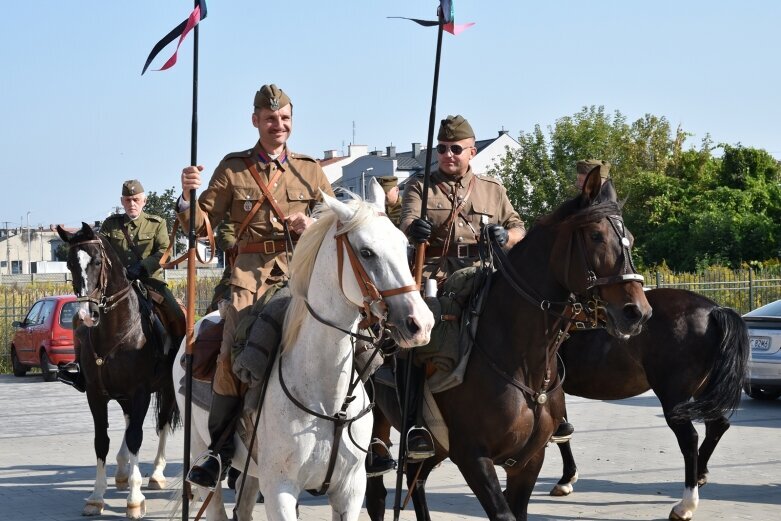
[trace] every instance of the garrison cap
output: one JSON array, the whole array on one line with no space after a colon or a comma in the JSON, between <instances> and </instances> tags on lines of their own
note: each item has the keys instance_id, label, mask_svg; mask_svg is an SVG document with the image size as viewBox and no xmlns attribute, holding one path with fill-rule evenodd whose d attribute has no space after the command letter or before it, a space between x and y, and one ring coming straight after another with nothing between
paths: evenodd
<instances>
[{"instance_id":1,"label":"garrison cap","mask_svg":"<svg viewBox=\"0 0 781 521\"><path fill-rule=\"evenodd\" d=\"M473 130L467 120L460 115L450 116L440 121L441 123L437 138L440 141L446 141L450 142L475 137Z\"/></svg>"},{"instance_id":2,"label":"garrison cap","mask_svg":"<svg viewBox=\"0 0 781 521\"><path fill-rule=\"evenodd\" d=\"M254 99L254 108L266 108L274 111L278 110L287 105L292 103L289 97L279 88L275 84L264 85L256 93Z\"/></svg>"},{"instance_id":3,"label":"garrison cap","mask_svg":"<svg viewBox=\"0 0 781 521\"><path fill-rule=\"evenodd\" d=\"M140 181L134 179L125 181L122 186L122 196L133 196L144 192L144 189Z\"/></svg>"},{"instance_id":4,"label":"garrison cap","mask_svg":"<svg viewBox=\"0 0 781 521\"><path fill-rule=\"evenodd\" d=\"M398 186L398 178L395 176L387 176L379 177L375 177L382 187L386 194L394 187Z\"/></svg>"},{"instance_id":5,"label":"garrison cap","mask_svg":"<svg viewBox=\"0 0 781 521\"><path fill-rule=\"evenodd\" d=\"M581 160L577 162L576 168L579 175L587 175L595 169L599 169L601 179L607 179L609 176L609 172L611 167L611 163L603 160L590 159L588 160Z\"/></svg>"}]
</instances>

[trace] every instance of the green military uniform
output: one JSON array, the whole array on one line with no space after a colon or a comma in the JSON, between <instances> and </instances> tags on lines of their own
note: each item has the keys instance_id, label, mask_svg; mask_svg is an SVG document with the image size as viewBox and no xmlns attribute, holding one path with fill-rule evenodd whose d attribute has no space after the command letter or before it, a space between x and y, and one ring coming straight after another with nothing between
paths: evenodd
<instances>
[{"instance_id":1,"label":"green military uniform","mask_svg":"<svg viewBox=\"0 0 781 521\"><path fill-rule=\"evenodd\" d=\"M217 310L219 302L223 300L230 300L230 291L231 287L230 282L232 271L231 251L236 244L236 231L234 226L229 220L225 220L219 225L215 234L215 240L219 249L224 252L224 269L222 277L214 289L213 295L209 306L207 309L207 313Z\"/></svg>"},{"instance_id":2,"label":"green military uniform","mask_svg":"<svg viewBox=\"0 0 781 521\"><path fill-rule=\"evenodd\" d=\"M204 222L207 217L213 225L227 219L237 230L251 210L256 201L263 199L263 203L246 227L238 243L238 253L230 278L232 292L231 303L225 317L224 334L213 385L214 391L223 396L239 396L242 392L239 381L233 373L230 357L236 325L268 287L284 279L288 268L288 256L283 225L250 172L247 162L254 165L262 182L266 184L275 202L286 217L297 212L308 213L321 198L319 191L334 196L327 178L316 160L308 156L286 150L276 158L269 157L258 142L253 148L228 154L215 169L207 187L199 196L196 211L196 229L202 234L205 228ZM278 110L290 103L289 99L276 85L262 87L255 97L255 107ZM189 228L189 210L183 210L177 216L185 229ZM267 185L279 170L281 174L272 185Z\"/></svg>"},{"instance_id":3,"label":"green military uniform","mask_svg":"<svg viewBox=\"0 0 781 521\"><path fill-rule=\"evenodd\" d=\"M168 231L165 220L159 216L141 212L137 219L132 219L126 214L115 214L106 219L100 230L100 234L106 238L120 258L126 269L140 261L142 268L140 281L162 296L164 300L160 304L171 334L175 337L184 336L185 318L180 305L164 281L159 262L169 243ZM128 243L128 236L133 243ZM127 237L123 230L127 230Z\"/></svg>"},{"instance_id":4,"label":"green military uniform","mask_svg":"<svg viewBox=\"0 0 781 521\"><path fill-rule=\"evenodd\" d=\"M491 224L501 224L505 229L524 228L524 224L517 212L513 209L503 185L493 177L473 174L470 166L462 177L456 178L441 171L433 172L429 183L426 214L432 225L432 232L424 263L424 278L435 276L440 282L459 269L479 264L478 242L482 227ZM408 180L404 193L400 228L405 232L413 220L420 217L424 178L422 174ZM471 127L461 116L451 116L442 121L438 137L440 141L452 142L475 137ZM465 199L466 201L454 217L454 208Z\"/></svg>"}]
</instances>

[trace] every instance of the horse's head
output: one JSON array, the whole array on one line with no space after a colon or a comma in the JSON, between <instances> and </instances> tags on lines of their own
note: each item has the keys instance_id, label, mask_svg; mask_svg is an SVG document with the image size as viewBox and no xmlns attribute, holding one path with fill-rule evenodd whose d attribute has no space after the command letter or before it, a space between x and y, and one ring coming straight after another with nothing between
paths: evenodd
<instances>
[{"instance_id":1,"label":"horse's head","mask_svg":"<svg viewBox=\"0 0 781 521\"><path fill-rule=\"evenodd\" d=\"M589 175L580 195L562 207L565 211L560 222L551 257L551 263L559 283L569 290L590 307L604 310L608 332L613 336L624 338L637 334L652 312L643 290L643 277L636 273L631 254L633 236L624 226L621 210L612 181L602 182L599 175Z\"/></svg>"},{"instance_id":2,"label":"horse's head","mask_svg":"<svg viewBox=\"0 0 781 521\"><path fill-rule=\"evenodd\" d=\"M339 257L344 256L345 260L341 266L340 278L343 291L347 299L381 320L385 320L395 341L402 347L412 347L428 343L434 323L433 315L423 300L410 271L407 258L407 238L385 215L385 194L378 181L371 179L365 204L346 204L334 198L324 195L325 204L337 215L337 245ZM340 236L347 240L340 241Z\"/></svg>"},{"instance_id":3,"label":"horse's head","mask_svg":"<svg viewBox=\"0 0 781 521\"><path fill-rule=\"evenodd\" d=\"M57 231L61 239L68 244L68 254L67 265L72 276L72 283L74 292L79 302L78 316L88 328L98 325L100 314L100 308L105 297L112 263L105 244L87 223L83 223L82 229L72 234L58 225Z\"/></svg>"}]
</instances>

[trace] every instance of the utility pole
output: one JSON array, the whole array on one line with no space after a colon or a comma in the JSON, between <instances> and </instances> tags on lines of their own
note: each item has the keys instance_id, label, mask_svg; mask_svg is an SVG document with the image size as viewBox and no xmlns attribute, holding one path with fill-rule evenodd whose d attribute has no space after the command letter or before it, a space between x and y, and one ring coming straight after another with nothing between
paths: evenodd
<instances>
[{"instance_id":1,"label":"utility pole","mask_svg":"<svg viewBox=\"0 0 781 521\"><path fill-rule=\"evenodd\" d=\"M30 226L29 222L30 212L29 210L26 215L27 217L27 252L28 274L32 274L31 265L31 243Z\"/></svg>"}]
</instances>

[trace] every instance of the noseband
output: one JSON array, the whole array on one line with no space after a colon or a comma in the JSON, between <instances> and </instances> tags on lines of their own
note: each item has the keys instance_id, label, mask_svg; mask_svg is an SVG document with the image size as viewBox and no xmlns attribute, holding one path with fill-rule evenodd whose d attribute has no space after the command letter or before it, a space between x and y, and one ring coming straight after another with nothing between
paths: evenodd
<instances>
[{"instance_id":1,"label":"noseband","mask_svg":"<svg viewBox=\"0 0 781 521\"><path fill-rule=\"evenodd\" d=\"M120 302L128 297L132 286L129 283L122 289L115 293L110 295L106 294L108 283L108 271L111 267L111 262L106 253L103 241L99 239L92 239L71 243L70 246L80 246L90 244L97 244L102 259L100 272L97 285L88 295L75 298L77 302L85 302L96 306L98 310L107 313L116 308ZM86 287L86 280L84 284Z\"/></svg>"},{"instance_id":2,"label":"noseband","mask_svg":"<svg viewBox=\"0 0 781 521\"><path fill-rule=\"evenodd\" d=\"M338 232L340 226L337 226L337 233L335 237L337 244L337 251L339 284L344 294L342 277L344 261L344 251L346 251L355 277L363 297L363 310L364 318L358 326L364 329L373 324L384 322L387 316L387 305L384 298L396 295L419 290L419 284L409 285L387 290L379 290L369 277L365 269L358 259L353 247L347 238L347 234ZM378 216L386 214L378 212Z\"/></svg>"}]
</instances>

